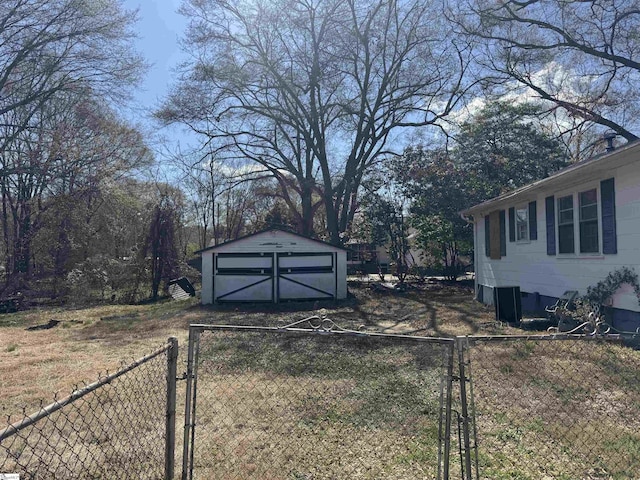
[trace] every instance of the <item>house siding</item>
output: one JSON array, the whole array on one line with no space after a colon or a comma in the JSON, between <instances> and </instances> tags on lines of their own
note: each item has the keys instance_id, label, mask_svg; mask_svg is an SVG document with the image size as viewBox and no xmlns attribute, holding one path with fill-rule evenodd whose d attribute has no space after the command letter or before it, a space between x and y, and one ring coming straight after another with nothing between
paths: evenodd
<instances>
[{"instance_id":1,"label":"house siding","mask_svg":"<svg viewBox=\"0 0 640 480\"><path fill-rule=\"evenodd\" d=\"M201 304L209 304L213 303L213 260L214 256L212 250L207 252L203 252L202 256L201 299Z\"/></svg>"},{"instance_id":2,"label":"house siding","mask_svg":"<svg viewBox=\"0 0 640 480\"><path fill-rule=\"evenodd\" d=\"M636 162L584 178L579 182L574 182L564 190L541 189L517 200L517 205L535 200L538 205L535 222L539 232L538 239L527 242L506 242L506 255L498 260L489 258L482 254L477 254L476 280L478 287L483 286L482 299L489 305L493 297L492 288L496 286L519 286L523 294L523 309L536 311L534 299L539 299L538 303L542 307L554 301L566 290L576 290L584 294L587 288L601 281L611 272L624 266L633 267L640 275L640 193L640 159ZM600 232L599 238L600 250L603 251L602 222L602 204L600 196L600 180L615 178L615 221L617 233L617 254L579 255L547 255L547 205L544 200L553 194L556 199L566 193L578 192L598 186L599 203L598 201ZM640 306L632 288L624 286L613 296L614 309L629 311L624 324L629 324L629 318L639 318ZM476 252L485 252L485 220L478 215L476 219ZM578 213L576 205L573 218L577 221ZM499 208L509 208L516 205L504 205ZM491 212L483 212L486 216Z\"/></svg>"}]
</instances>

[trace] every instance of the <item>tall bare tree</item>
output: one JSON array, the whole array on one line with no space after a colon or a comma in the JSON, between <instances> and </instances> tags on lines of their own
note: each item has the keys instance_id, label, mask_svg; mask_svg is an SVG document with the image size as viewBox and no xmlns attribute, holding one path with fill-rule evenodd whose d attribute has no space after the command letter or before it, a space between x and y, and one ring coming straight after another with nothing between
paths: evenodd
<instances>
[{"instance_id":1,"label":"tall bare tree","mask_svg":"<svg viewBox=\"0 0 640 480\"><path fill-rule=\"evenodd\" d=\"M33 259L32 244L35 236L44 224L57 226L49 240L55 260L55 273L60 276L64 272L71 242L78 245L87 241L86 235L81 242L77 237L79 230L91 223L91 218L103 201L101 193L107 184L138 167L149 163L152 159L140 133L126 124L110 109L91 95L59 94L49 100L31 120L31 126L15 137L0 153L0 168L5 174L0 177L0 188L5 268L10 280L17 280L16 288L28 281L32 271Z\"/></svg>"},{"instance_id":2,"label":"tall bare tree","mask_svg":"<svg viewBox=\"0 0 640 480\"><path fill-rule=\"evenodd\" d=\"M322 196L330 240L338 245L353 219L358 191L363 175L373 164L403 146L399 138L410 130L432 125L452 110L461 97L468 50L453 40L438 10L441 2L426 0L286 0L240 2L233 0L186 0L181 11L190 19L189 33L184 41L185 49L193 54L173 92L157 115L166 122L184 122L218 148L217 155L257 161L280 182L282 191L300 196L288 205L299 205L299 215L304 221L301 233L313 233L314 192ZM297 185L294 190L290 184L292 177Z\"/></svg>"},{"instance_id":3,"label":"tall bare tree","mask_svg":"<svg viewBox=\"0 0 640 480\"><path fill-rule=\"evenodd\" d=\"M89 86L100 96L120 100L128 97L131 91L129 87L138 81L145 67L141 57L132 49L133 27L136 17L132 12L124 10L118 0L108 0L97 2L90 0L5 0L0 3L0 116L2 123L14 127L11 131L6 130L0 140L0 152L21 131L28 127L33 116L56 94L63 91L77 90Z\"/></svg>"},{"instance_id":4,"label":"tall bare tree","mask_svg":"<svg viewBox=\"0 0 640 480\"><path fill-rule=\"evenodd\" d=\"M98 180L126 170L148 153L138 133L115 118L109 104L127 99L146 67L133 48L135 13L125 10L119 0L6 0L0 3L0 167L0 181L4 259L8 275L24 279L30 275L33 262L31 247L34 236L40 227L41 214L55 205L75 205L80 200L90 202ZM70 242L68 225L61 224L58 239L61 245ZM62 247L59 252L56 270L61 268L67 255Z\"/></svg>"},{"instance_id":5,"label":"tall bare tree","mask_svg":"<svg viewBox=\"0 0 640 480\"><path fill-rule=\"evenodd\" d=\"M482 41L484 45L484 56L478 56L490 73L488 75L501 94L510 85L504 80L512 80L582 122L566 122L570 129L582 130L584 122L598 124L617 133L628 141L637 139L639 129L640 97L637 87L640 81L640 37L638 33L640 22L640 0L503 0L492 2L480 0L465 0L453 3L452 17L464 33Z\"/></svg>"}]
</instances>

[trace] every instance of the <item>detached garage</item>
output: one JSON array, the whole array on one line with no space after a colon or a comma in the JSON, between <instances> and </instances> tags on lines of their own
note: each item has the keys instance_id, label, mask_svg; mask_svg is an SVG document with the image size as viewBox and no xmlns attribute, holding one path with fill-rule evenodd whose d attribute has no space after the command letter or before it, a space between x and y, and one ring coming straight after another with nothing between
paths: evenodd
<instances>
[{"instance_id":1,"label":"detached garage","mask_svg":"<svg viewBox=\"0 0 640 480\"><path fill-rule=\"evenodd\" d=\"M346 250L321 241L278 229L271 229L199 251L202 256L202 304L230 302L277 302L295 300L344 299L347 295L346 268Z\"/></svg>"}]
</instances>

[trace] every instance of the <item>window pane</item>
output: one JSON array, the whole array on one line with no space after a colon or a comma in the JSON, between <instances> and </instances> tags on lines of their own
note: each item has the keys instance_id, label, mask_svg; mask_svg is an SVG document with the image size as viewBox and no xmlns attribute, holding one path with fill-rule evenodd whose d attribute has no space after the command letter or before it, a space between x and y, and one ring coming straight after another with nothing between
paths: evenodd
<instances>
[{"instance_id":1,"label":"window pane","mask_svg":"<svg viewBox=\"0 0 640 480\"><path fill-rule=\"evenodd\" d=\"M580 210L581 216L581 220L597 220L597 205L588 205L590 206L585 206L581 207L581 212Z\"/></svg>"},{"instance_id":2,"label":"window pane","mask_svg":"<svg viewBox=\"0 0 640 480\"><path fill-rule=\"evenodd\" d=\"M569 210L565 211L560 211L559 214L559 223L562 224L572 223L573 221L573 210Z\"/></svg>"},{"instance_id":3,"label":"window pane","mask_svg":"<svg viewBox=\"0 0 640 480\"><path fill-rule=\"evenodd\" d=\"M527 229L525 225L520 224L519 226L518 224L517 236L517 240L520 241L524 240L528 240L528 234Z\"/></svg>"},{"instance_id":4,"label":"window pane","mask_svg":"<svg viewBox=\"0 0 640 480\"><path fill-rule=\"evenodd\" d=\"M567 196L558 199L558 221L559 225L568 224L573 224L573 196Z\"/></svg>"},{"instance_id":5,"label":"window pane","mask_svg":"<svg viewBox=\"0 0 640 480\"><path fill-rule=\"evenodd\" d=\"M528 209L516 209L516 240L518 241L529 240L528 227Z\"/></svg>"},{"instance_id":6,"label":"window pane","mask_svg":"<svg viewBox=\"0 0 640 480\"><path fill-rule=\"evenodd\" d=\"M580 214L580 226L579 230L580 238L580 253L597 253L599 250L598 213L597 196L597 190L593 189L579 194Z\"/></svg>"},{"instance_id":7,"label":"window pane","mask_svg":"<svg viewBox=\"0 0 640 480\"><path fill-rule=\"evenodd\" d=\"M561 210L572 209L573 207L573 196L569 196L563 197L558 199L558 209Z\"/></svg>"},{"instance_id":8,"label":"window pane","mask_svg":"<svg viewBox=\"0 0 640 480\"><path fill-rule=\"evenodd\" d=\"M574 235L573 224L568 225L560 225L558 229L559 239L559 253L563 254L566 253L574 253Z\"/></svg>"},{"instance_id":9,"label":"window pane","mask_svg":"<svg viewBox=\"0 0 640 480\"><path fill-rule=\"evenodd\" d=\"M599 253L598 230L598 224L597 219L596 221L580 222L580 253Z\"/></svg>"},{"instance_id":10,"label":"window pane","mask_svg":"<svg viewBox=\"0 0 640 480\"><path fill-rule=\"evenodd\" d=\"M580 193L580 204L581 206L591 204L597 204L597 193L596 189L593 189L588 191Z\"/></svg>"}]
</instances>

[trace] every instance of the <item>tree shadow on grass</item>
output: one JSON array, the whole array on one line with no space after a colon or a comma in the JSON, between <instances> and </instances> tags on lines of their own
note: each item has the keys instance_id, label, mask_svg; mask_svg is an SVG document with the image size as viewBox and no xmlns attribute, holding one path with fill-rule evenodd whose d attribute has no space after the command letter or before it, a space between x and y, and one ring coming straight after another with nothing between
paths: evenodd
<instances>
[{"instance_id":1,"label":"tree shadow on grass","mask_svg":"<svg viewBox=\"0 0 640 480\"><path fill-rule=\"evenodd\" d=\"M395 304L398 308L394 311L374 313L374 317L370 323L383 327L382 333L390 332L411 335L449 337L481 333L495 333L501 327L492 320L491 313L483 306L479 304L472 298L473 290L467 286L444 282L410 288L405 291L398 291L389 289L375 293L386 298L386 304ZM389 316L395 317L390 323Z\"/></svg>"}]
</instances>

